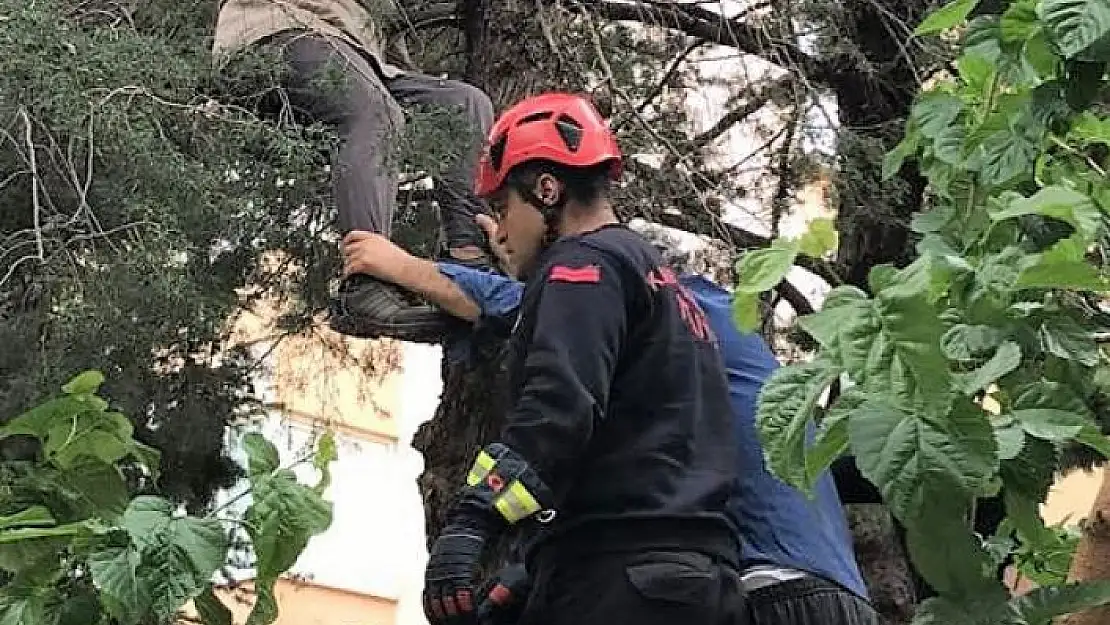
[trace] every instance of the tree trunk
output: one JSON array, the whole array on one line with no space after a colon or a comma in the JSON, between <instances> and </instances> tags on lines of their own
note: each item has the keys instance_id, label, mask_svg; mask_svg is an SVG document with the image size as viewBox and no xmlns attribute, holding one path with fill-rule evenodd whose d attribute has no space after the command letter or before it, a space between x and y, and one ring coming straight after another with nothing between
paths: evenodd
<instances>
[{"instance_id":1,"label":"tree trunk","mask_svg":"<svg viewBox=\"0 0 1110 625\"><path fill-rule=\"evenodd\" d=\"M1102 483L1091 512L1083 526L1083 536L1080 541L1068 577L1073 581L1110 580L1110 470L1104 470ZM1085 612L1064 617L1060 622L1061 625L1103 625L1110 622L1110 606L1103 606Z\"/></svg>"}]
</instances>

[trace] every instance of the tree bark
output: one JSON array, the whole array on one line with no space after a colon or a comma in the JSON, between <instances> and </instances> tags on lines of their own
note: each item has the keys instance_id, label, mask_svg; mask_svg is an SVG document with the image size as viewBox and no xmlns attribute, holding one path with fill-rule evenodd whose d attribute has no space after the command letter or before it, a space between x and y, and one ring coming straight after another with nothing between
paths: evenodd
<instances>
[{"instance_id":1,"label":"tree bark","mask_svg":"<svg viewBox=\"0 0 1110 625\"><path fill-rule=\"evenodd\" d=\"M1104 470L1102 482L1091 511L1083 527L1083 534L1076 551L1068 577L1073 581L1110 580L1110 470ZM1062 618L1059 625L1103 625L1110 622L1110 606L1103 606Z\"/></svg>"}]
</instances>

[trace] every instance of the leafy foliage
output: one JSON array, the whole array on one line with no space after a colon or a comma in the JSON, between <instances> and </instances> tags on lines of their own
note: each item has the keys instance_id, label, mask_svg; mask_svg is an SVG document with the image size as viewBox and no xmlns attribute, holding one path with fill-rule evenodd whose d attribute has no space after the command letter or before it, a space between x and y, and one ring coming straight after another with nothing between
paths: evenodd
<instances>
[{"instance_id":1,"label":"leafy foliage","mask_svg":"<svg viewBox=\"0 0 1110 625\"><path fill-rule=\"evenodd\" d=\"M889 179L911 159L927 179L932 199L927 211L915 216L916 258L905 266L880 265L869 271L868 291L850 285L833 288L820 312L800 319L800 326L821 345L814 361L785 367L764 388L758 417L770 467L783 479L805 489L816 472L850 449L862 473L878 487L892 511L904 525L914 563L941 596L922 605L916 623L1043 623L1054 616L1110 601L1105 584L1061 586L1075 539L1045 527L1038 510L1065 445L1079 443L1110 457L1110 445L1097 426L1091 410L1108 363L1094 338L1101 312L1097 296L1110 290L1103 264L1110 200L1110 180L1106 175L1109 120L1098 96L1105 93L1110 4L1102 2L1016 0L1000 15L969 17L977 3L957 0L927 17L917 32L938 33L960 25L963 38L955 75L939 81L916 99L901 143L887 155L883 170ZM1012 553L1023 568L1040 570L1038 581L1047 585L1035 595L1010 601L995 576L996 565ZM1008 517L996 537L976 537L969 524L976 500L1002 491ZM741 270L759 265L752 252L739 262L738 309L753 294L774 286L790 266L763 273ZM822 415L824 437L808 452L794 434ZM851 387L823 409L813 400L835 380Z\"/></svg>"},{"instance_id":2,"label":"leafy foliage","mask_svg":"<svg viewBox=\"0 0 1110 625\"><path fill-rule=\"evenodd\" d=\"M168 622L191 599L208 625L226 625L231 615L212 592L212 577L227 562L229 528L212 516L197 517L179 513L177 504L151 493L157 491L159 452L133 439L131 422L96 393L105 378L97 371L84 372L63 387L64 394L14 418L0 429L0 440L27 435L37 442L41 453L35 461L2 462L0 472L4 478L0 492L0 623L7 625L123 624ZM249 435L245 443L249 458L253 500L243 519L258 559L258 601L248 621L252 625L267 625L278 617L272 591L275 580L295 562L311 536L325 531L331 523L331 508L316 489L296 482L290 470L278 466L276 449L260 435ZM315 461L325 485L335 448L326 436Z\"/></svg>"}]
</instances>

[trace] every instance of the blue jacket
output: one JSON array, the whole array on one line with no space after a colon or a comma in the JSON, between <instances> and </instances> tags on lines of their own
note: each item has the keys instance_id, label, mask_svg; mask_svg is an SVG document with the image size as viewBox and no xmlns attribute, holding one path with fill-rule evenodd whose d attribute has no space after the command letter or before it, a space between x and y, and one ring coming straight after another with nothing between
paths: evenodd
<instances>
[{"instance_id":1,"label":"blue jacket","mask_svg":"<svg viewBox=\"0 0 1110 625\"><path fill-rule=\"evenodd\" d=\"M718 339L727 371L739 456L739 494L733 514L741 532L744 564L770 564L803 570L835 582L863 598L867 598L867 591L856 563L850 534L833 478L827 471L818 479L813 500L773 476L766 468L755 424L755 416L758 394L765 380L780 365L759 335L740 333L731 322L731 295L724 289L699 275L682 275L680 280L704 311ZM483 317L501 323L515 316L521 302L523 284L500 275L444 263L439 266L441 273L450 278L479 305Z\"/></svg>"}]
</instances>

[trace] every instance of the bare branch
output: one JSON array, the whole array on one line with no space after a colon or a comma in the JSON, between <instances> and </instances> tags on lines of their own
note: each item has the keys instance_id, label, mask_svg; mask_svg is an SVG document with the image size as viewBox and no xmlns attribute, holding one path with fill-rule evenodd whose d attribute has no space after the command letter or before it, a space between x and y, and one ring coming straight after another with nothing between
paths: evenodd
<instances>
[{"instance_id":1,"label":"bare branch","mask_svg":"<svg viewBox=\"0 0 1110 625\"><path fill-rule=\"evenodd\" d=\"M788 75L764 87L741 105L731 110L724 115L709 129L693 138L690 145L694 151L703 148L727 132L738 123L759 110L772 99L776 91L789 86L792 81L792 77Z\"/></svg>"},{"instance_id":2,"label":"bare branch","mask_svg":"<svg viewBox=\"0 0 1110 625\"><path fill-rule=\"evenodd\" d=\"M37 164L36 149L33 138L33 129L31 121L25 107L20 107L19 112L25 126L25 132L24 136L26 147L28 151L28 164L32 180L32 193L33 221L36 240L37 256L41 262L45 257L45 249L42 232L41 219L41 206L39 194L39 178Z\"/></svg>"}]
</instances>

